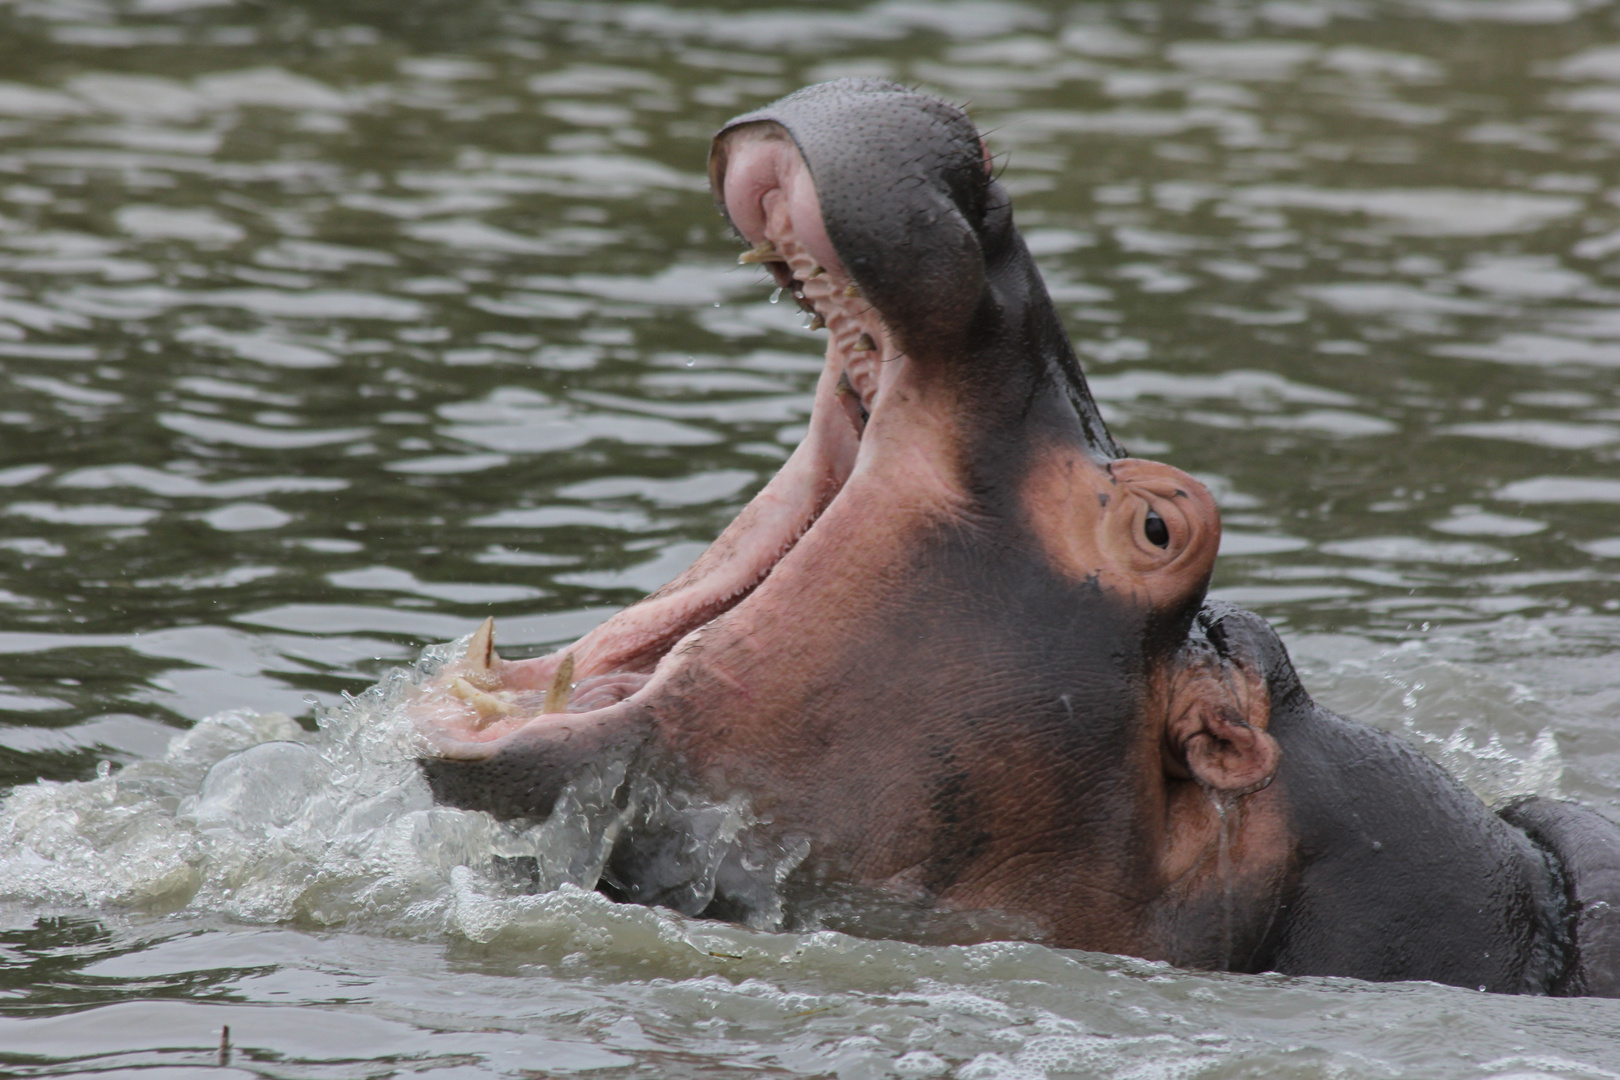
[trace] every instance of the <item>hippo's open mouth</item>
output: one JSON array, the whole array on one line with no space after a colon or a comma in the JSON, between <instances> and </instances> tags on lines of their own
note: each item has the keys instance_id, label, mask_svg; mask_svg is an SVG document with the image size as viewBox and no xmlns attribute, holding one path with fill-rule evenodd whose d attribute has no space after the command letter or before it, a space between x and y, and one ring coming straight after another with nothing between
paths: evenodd
<instances>
[{"instance_id":1,"label":"hippo's open mouth","mask_svg":"<svg viewBox=\"0 0 1620 1080\"><path fill-rule=\"evenodd\" d=\"M992 170L984 141L961 110L890 84L851 79L807 91L731 122L714 140L708 171L717 202L747 246L739 261L765 269L830 338L806 434L780 471L690 568L666 586L554 654L511 662L495 656L489 623L475 634L465 655L424 688L411 708L431 752L423 764L441 799L513 816L543 816L568 775L594 760L659 737L666 757L715 733L742 740L745 730L716 718L735 712L793 716L807 697L827 709L846 688L825 668L879 624L875 589L907 591L922 538L934 531L1012 530L990 546L1005 552L1032 542L1078 578L1111 581L1151 602L1201 591L1213 542L1184 511L1196 483L1161 465L1126 461L1105 427ZM1032 471L1019 464L1033 455L1048 465ZM513 780L492 785L489 769Z\"/></svg>"},{"instance_id":2,"label":"hippo's open mouth","mask_svg":"<svg viewBox=\"0 0 1620 1080\"><path fill-rule=\"evenodd\" d=\"M776 477L756 496L718 540L683 575L561 651L529 661L504 661L494 653L492 619L473 635L467 653L426 689L414 709L420 728L437 753L447 758L479 758L524 729L572 725L619 705L631 709L649 686L667 676L680 655L700 648L704 628L744 604L819 521L859 464L862 435L881 404L901 345L836 255L822 223L817 195L805 163L787 133L772 123L755 123L736 128L717 142L712 171L726 213L750 246L738 262L764 267L807 313L811 329L827 329L830 338L806 437Z\"/></svg>"}]
</instances>

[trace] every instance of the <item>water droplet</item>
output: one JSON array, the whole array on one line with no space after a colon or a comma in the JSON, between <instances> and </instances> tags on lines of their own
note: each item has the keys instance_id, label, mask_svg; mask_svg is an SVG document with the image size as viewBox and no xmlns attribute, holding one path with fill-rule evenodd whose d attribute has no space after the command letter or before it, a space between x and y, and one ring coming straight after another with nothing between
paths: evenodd
<instances>
[{"instance_id":1,"label":"water droplet","mask_svg":"<svg viewBox=\"0 0 1620 1080\"><path fill-rule=\"evenodd\" d=\"M782 287L778 287L770 296L770 303L777 304L780 300L781 296L784 291Z\"/></svg>"},{"instance_id":2,"label":"water droplet","mask_svg":"<svg viewBox=\"0 0 1620 1080\"><path fill-rule=\"evenodd\" d=\"M691 368L695 366L695 357L691 356L688 356L685 363L685 367Z\"/></svg>"}]
</instances>

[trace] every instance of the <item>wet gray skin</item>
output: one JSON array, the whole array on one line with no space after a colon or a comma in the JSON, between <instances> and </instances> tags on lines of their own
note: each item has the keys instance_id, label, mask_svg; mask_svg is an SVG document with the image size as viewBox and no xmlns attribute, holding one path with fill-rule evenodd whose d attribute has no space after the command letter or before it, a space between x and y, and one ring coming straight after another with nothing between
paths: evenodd
<instances>
[{"instance_id":1,"label":"wet gray skin","mask_svg":"<svg viewBox=\"0 0 1620 1080\"><path fill-rule=\"evenodd\" d=\"M0 1056L12 1071L216 1066L227 1023L234 1071L356 1077L398 1072L782 1075L1411 1077L1600 1076L1620 1057L1620 1014L1609 1000L1496 995L1431 984L1207 974L1034 944L943 947L700 922L570 889L539 892L512 860L534 858L546 887L591 872L588 791L570 831L517 840L399 787L401 716L378 708L315 732L309 696L326 709L495 614L505 655L531 657L570 640L672 578L728 523L802 438L823 343L768 274L742 267L703 177L709 137L721 123L807 84L844 75L883 76L969 106L1109 429L1128 452L1180 464L1216 493L1224 529L1212 592L1275 626L1317 702L1393 733L1490 803L1537 792L1620 813L1615 371L1614 10L1545 0L1146 5L1004 4L319 4L0 4L0 740L11 798L0 818L6 921ZM302 727L202 720L242 706L292 714ZM178 813L216 768L202 818ZM710 815L718 839L747 815L724 807ZM234 803L228 780L273 776Z\"/></svg>"}]
</instances>

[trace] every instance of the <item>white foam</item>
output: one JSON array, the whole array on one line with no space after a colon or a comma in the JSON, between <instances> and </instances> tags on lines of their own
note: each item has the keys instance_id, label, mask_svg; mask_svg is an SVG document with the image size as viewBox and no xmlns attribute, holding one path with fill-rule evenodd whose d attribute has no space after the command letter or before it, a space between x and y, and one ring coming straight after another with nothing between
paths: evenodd
<instances>
[{"instance_id":1,"label":"white foam","mask_svg":"<svg viewBox=\"0 0 1620 1080\"><path fill-rule=\"evenodd\" d=\"M0 807L0 898L30 903L218 914L255 922L296 921L415 934L453 934L483 943L508 930L542 930L573 906L609 902L592 894L625 830L636 830L629 857L656 870L657 903L696 915L720 893L740 920L758 928L779 928L785 919L779 885L805 855L806 844L764 844L745 799L715 804L627 773L625 762L601 761L567 783L545 821L502 822L489 815L435 804L417 760L423 751L404 705L415 686L459 650L454 645L431 648L415 668L395 671L366 693L319 717L319 731L308 733L284 714L237 710L210 717L172 740L165 754L83 782L41 782L16 789Z\"/></svg>"},{"instance_id":2,"label":"white foam","mask_svg":"<svg viewBox=\"0 0 1620 1080\"><path fill-rule=\"evenodd\" d=\"M311 920L317 924L379 926L410 932L451 932L483 941L518 913L515 898L566 885L594 887L624 814L610 799L624 775L610 767L581 776L562 793L556 814L543 823L503 823L481 813L436 806L416 761L419 749L401 702L412 685L440 664L443 650L432 650L414 670L393 672L373 689L320 718L318 732L306 732L284 714L237 710L210 717L172 740L165 754L83 782L43 782L18 788L0 806L0 878L6 898L39 903L219 913L253 921Z\"/></svg>"}]
</instances>

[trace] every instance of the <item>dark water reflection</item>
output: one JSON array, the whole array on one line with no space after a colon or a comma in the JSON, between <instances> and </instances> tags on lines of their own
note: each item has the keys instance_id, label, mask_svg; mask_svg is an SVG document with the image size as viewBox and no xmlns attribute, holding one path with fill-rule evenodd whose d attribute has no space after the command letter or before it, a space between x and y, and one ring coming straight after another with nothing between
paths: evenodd
<instances>
[{"instance_id":1,"label":"dark water reflection","mask_svg":"<svg viewBox=\"0 0 1620 1080\"><path fill-rule=\"evenodd\" d=\"M739 269L702 177L709 134L724 118L809 81L845 74L889 75L973 104L1110 421L1128 448L1194 470L1218 493L1228 528L1217 591L1277 621L1328 701L1411 734L1488 794L1549 785L1620 810L1620 469L1620 187L1620 14L1596 0L1289 0L1107 5L960 0L801 5L0 0L0 744L4 783L90 778L99 762L152 758L189 722L237 705L305 716L493 612L517 651L570 637L679 572L777 466L802 432L820 344L751 270ZM1458 1043L1452 993L1331 988L1383 1043L1322 1034L1322 998L1232 981L1076 966L1020 999L1015 968L894 946L880 961L939 979L912 1013L848 956L801 975L803 1001L766 1010L712 971L672 970L662 991L613 989L619 965L457 956L480 1029L519 999L550 1002L512 1046L427 1033L447 1015L443 946L294 933L19 910L7 935L2 1011L15 1019L127 999L96 1048L70 1049L95 1023L48 1029L0 1017L0 1073L208 1063L220 1022L195 1002L357 1004L337 1022L381 1024L340 1067L314 1027L259 1044L312 1077L439 1069L907 1075L1213 1075L1244 1062L1280 1075L1595 1075L1620 1065L1619 1014L1596 1003L1502 1004ZM143 1030L211 1029L175 1052L140 1051ZM1077 1023L1114 1049L1038 1051ZM1134 1004L1086 1013L1121 978ZM1025 950L1040 972L1061 958Z\"/></svg>"}]
</instances>

